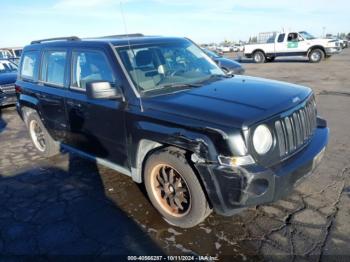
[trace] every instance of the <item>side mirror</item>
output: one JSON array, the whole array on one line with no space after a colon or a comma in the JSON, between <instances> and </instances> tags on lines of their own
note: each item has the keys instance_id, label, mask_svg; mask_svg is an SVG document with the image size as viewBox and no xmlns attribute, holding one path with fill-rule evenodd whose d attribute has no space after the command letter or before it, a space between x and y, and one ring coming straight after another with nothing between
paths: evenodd
<instances>
[{"instance_id":1,"label":"side mirror","mask_svg":"<svg viewBox=\"0 0 350 262\"><path fill-rule=\"evenodd\" d=\"M124 100L124 98L121 90L119 86L113 87L109 82L103 81L93 81L95 82L90 82L86 84L86 87L87 97L91 99L120 99L120 98Z\"/></svg>"}]
</instances>

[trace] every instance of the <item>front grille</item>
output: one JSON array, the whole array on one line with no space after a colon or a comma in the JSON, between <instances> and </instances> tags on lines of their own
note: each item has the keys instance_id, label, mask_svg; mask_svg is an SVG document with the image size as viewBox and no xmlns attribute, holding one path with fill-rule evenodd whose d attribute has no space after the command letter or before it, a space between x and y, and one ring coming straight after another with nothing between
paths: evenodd
<instances>
[{"instance_id":1,"label":"front grille","mask_svg":"<svg viewBox=\"0 0 350 262\"><path fill-rule=\"evenodd\" d=\"M4 85L0 85L0 91L6 94L11 94L15 93L15 84L6 84Z\"/></svg>"},{"instance_id":2,"label":"front grille","mask_svg":"<svg viewBox=\"0 0 350 262\"><path fill-rule=\"evenodd\" d=\"M315 101L313 96L305 105L305 106L295 111L289 115L275 122L275 129L279 151L280 153L280 157L284 157L292 153L297 150L304 145L313 134L316 127L316 120L317 114Z\"/></svg>"}]
</instances>

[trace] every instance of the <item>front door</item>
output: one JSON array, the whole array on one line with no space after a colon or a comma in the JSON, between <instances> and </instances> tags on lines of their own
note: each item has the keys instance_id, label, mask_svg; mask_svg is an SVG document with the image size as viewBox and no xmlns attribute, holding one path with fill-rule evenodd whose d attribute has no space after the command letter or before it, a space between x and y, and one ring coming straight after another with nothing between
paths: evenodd
<instances>
[{"instance_id":1,"label":"front door","mask_svg":"<svg viewBox=\"0 0 350 262\"><path fill-rule=\"evenodd\" d=\"M304 46L304 42L305 42L303 38L301 38L297 32L292 32L287 35L287 39L286 39L284 52L288 55L294 55L292 56L299 55L304 55L305 50Z\"/></svg>"},{"instance_id":2,"label":"front door","mask_svg":"<svg viewBox=\"0 0 350 262\"><path fill-rule=\"evenodd\" d=\"M112 69L111 64L107 57L102 50L87 50L82 49L78 50L72 50L71 65L71 75L70 92L66 100L67 118L70 125L69 140L68 144L92 156L104 159L123 167L127 167L127 155L125 126L124 103L120 100L96 99L89 99L85 92L87 83L94 81L105 81L110 82L113 86L118 81Z\"/></svg>"}]
</instances>

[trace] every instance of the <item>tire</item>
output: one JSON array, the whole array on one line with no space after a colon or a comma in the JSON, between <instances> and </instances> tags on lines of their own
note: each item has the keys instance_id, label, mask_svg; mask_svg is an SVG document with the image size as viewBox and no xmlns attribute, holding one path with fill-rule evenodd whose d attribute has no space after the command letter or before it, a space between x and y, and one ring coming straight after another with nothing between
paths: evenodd
<instances>
[{"instance_id":1,"label":"tire","mask_svg":"<svg viewBox=\"0 0 350 262\"><path fill-rule=\"evenodd\" d=\"M256 51L255 53L254 51L253 58L254 62L257 63L264 63L266 60L265 54L261 51Z\"/></svg>"},{"instance_id":2,"label":"tire","mask_svg":"<svg viewBox=\"0 0 350 262\"><path fill-rule=\"evenodd\" d=\"M195 226L204 220L211 212L211 210L207 201L201 185L196 175L184 156L184 153L173 148L166 148L153 153L147 160L144 171L144 181L146 190L148 194L149 198L153 205L163 217L165 221L172 225L183 228L190 228Z\"/></svg>"},{"instance_id":3,"label":"tire","mask_svg":"<svg viewBox=\"0 0 350 262\"><path fill-rule=\"evenodd\" d=\"M33 111L28 116L26 120L27 127L29 134L30 137L35 147L40 154L45 157L51 157L60 153L60 148L59 143L54 140L50 135L44 126L37 112Z\"/></svg>"},{"instance_id":4,"label":"tire","mask_svg":"<svg viewBox=\"0 0 350 262\"><path fill-rule=\"evenodd\" d=\"M318 63L324 59L325 57L325 56L324 52L320 49L316 49L318 48L311 50L308 56L309 57L309 61L312 63Z\"/></svg>"}]
</instances>

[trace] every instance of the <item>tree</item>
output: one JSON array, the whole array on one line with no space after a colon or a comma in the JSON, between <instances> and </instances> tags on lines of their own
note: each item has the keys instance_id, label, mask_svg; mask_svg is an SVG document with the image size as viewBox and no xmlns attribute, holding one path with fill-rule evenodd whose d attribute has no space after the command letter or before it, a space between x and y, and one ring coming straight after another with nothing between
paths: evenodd
<instances>
[{"instance_id":1,"label":"tree","mask_svg":"<svg viewBox=\"0 0 350 262\"><path fill-rule=\"evenodd\" d=\"M257 40L257 36L253 36L255 37L252 37L251 42L253 43L257 43L258 41Z\"/></svg>"}]
</instances>

